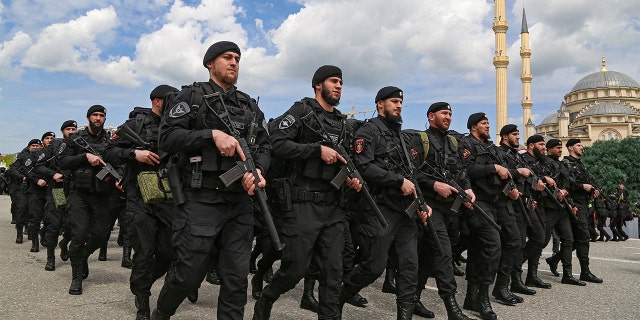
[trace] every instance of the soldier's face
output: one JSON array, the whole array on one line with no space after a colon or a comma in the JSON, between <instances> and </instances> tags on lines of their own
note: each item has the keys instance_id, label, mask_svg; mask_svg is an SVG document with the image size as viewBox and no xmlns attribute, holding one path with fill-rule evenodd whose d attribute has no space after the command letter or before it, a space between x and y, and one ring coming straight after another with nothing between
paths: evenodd
<instances>
[{"instance_id":1,"label":"soldier's face","mask_svg":"<svg viewBox=\"0 0 640 320\"><path fill-rule=\"evenodd\" d=\"M66 139L67 138L72 134L75 134L77 132L77 128L75 127L67 127L62 130L63 137Z\"/></svg>"},{"instance_id":2,"label":"soldier's face","mask_svg":"<svg viewBox=\"0 0 640 320\"><path fill-rule=\"evenodd\" d=\"M557 157L561 156L562 152L562 147L561 145L557 145L559 146L552 147L548 149L547 150L547 154L551 156L557 156Z\"/></svg>"},{"instance_id":3,"label":"soldier's face","mask_svg":"<svg viewBox=\"0 0 640 320\"><path fill-rule=\"evenodd\" d=\"M534 148L538 150L540 153L544 154L546 150L546 143L543 141L538 142L534 143Z\"/></svg>"},{"instance_id":4,"label":"soldier's face","mask_svg":"<svg viewBox=\"0 0 640 320\"><path fill-rule=\"evenodd\" d=\"M570 150L571 151L576 155L580 157L583 155L583 146L581 143L577 143L573 145Z\"/></svg>"},{"instance_id":5,"label":"soldier's face","mask_svg":"<svg viewBox=\"0 0 640 320\"><path fill-rule=\"evenodd\" d=\"M38 149L42 147L40 144L33 144L29 145L29 151L34 151L32 150Z\"/></svg>"},{"instance_id":6,"label":"soldier's face","mask_svg":"<svg viewBox=\"0 0 640 320\"><path fill-rule=\"evenodd\" d=\"M488 139L490 138L490 134L489 132L490 128L489 121L487 120L482 120L474 125L472 128L475 128L475 130L480 138L484 139Z\"/></svg>"},{"instance_id":7,"label":"soldier's face","mask_svg":"<svg viewBox=\"0 0 640 320\"><path fill-rule=\"evenodd\" d=\"M395 122L401 121L402 104L403 100L402 98L389 98L387 99L381 100L377 103L381 104L382 115L386 118Z\"/></svg>"},{"instance_id":8,"label":"soldier's face","mask_svg":"<svg viewBox=\"0 0 640 320\"><path fill-rule=\"evenodd\" d=\"M50 145L51 141L53 141L55 137L53 136L48 136L46 137L42 140L44 147L48 147Z\"/></svg>"},{"instance_id":9,"label":"soldier's face","mask_svg":"<svg viewBox=\"0 0 640 320\"><path fill-rule=\"evenodd\" d=\"M506 137L507 145L510 146L512 148L518 148L519 146L519 131L515 131L506 135L507 139Z\"/></svg>"},{"instance_id":10,"label":"soldier's face","mask_svg":"<svg viewBox=\"0 0 640 320\"><path fill-rule=\"evenodd\" d=\"M220 55L213 60L208 62L207 66L209 69L211 79L219 83L229 86L235 85L237 81L238 77L240 59L240 55L234 52L229 51Z\"/></svg>"},{"instance_id":11,"label":"soldier's face","mask_svg":"<svg viewBox=\"0 0 640 320\"><path fill-rule=\"evenodd\" d=\"M341 90L343 82L341 78L337 77L329 77L319 84L322 98L331 106L338 106L341 96Z\"/></svg>"},{"instance_id":12,"label":"soldier's face","mask_svg":"<svg viewBox=\"0 0 640 320\"><path fill-rule=\"evenodd\" d=\"M101 112L95 112L88 116L89 124L96 128L101 128L103 125L106 119L106 114Z\"/></svg>"},{"instance_id":13,"label":"soldier's face","mask_svg":"<svg viewBox=\"0 0 640 320\"><path fill-rule=\"evenodd\" d=\"M440 111L428 113L428 117L430 125L441 130L448 130L450 126L452 113L450 110L440 110Z\"/></svg>"}]
</instances>

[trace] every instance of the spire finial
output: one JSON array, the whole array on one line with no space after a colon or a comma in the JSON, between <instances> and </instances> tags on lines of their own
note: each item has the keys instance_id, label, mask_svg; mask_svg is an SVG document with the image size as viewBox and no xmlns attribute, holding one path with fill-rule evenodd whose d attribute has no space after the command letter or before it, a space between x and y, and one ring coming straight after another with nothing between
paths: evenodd
<instances>
[{"instance_id":1,"label":"spire finial","mask_svg":"<svg viewBox=\"0 0 640 320\"><path fill-rule=\"evenodd\" d=\"M605 66L605 61L606 63L605 57L606 56L602 55L602 61L601 59L602 65L601 72L604 72L608 71Z\"/></svg>"}]
</instances>

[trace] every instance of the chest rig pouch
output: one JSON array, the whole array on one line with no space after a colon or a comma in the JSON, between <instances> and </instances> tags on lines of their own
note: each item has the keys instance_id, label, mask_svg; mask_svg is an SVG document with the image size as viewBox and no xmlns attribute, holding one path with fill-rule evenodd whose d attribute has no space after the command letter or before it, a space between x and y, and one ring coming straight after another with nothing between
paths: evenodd
<instances>
[{"instance_id":1,"label":"chest rig pouch","mask_svg":"<svg viewBox=\"0 0 640 320\"><path fill-rule=\"evenodd\" d=\"M346 135L346 123L344 117L340 114L334 118L326 117L322 108L318 106L310 106L311 101L304 104L306 114L300 118L303 125L301 136L301 143L320 143L326 146L331 147L335 144L343 143ZM340 165L336 164L328 165L319 157L315 157L296 162L297 172L308 178L327 180L331 180L337 173L340 169Z\"/></svg>"},{"instance_id":2,"label":"chest rig pouch","mask_svg":"<svg viewBox=\"0 0 640 320\"><path fill-rule=\"evenodd\" d=\"M257 133L257 106L253 100L243 93L238 91L233 91L234 100L226 93L216 92L209 83L205 82L193 83L192 105L196 113L196 130L207 129L217 129L229 134L233 131L246 139L251 151L255 149L255 141ZM236 166L235 159L222 156L214 145L200 150L196 153L187 155L192 169L185 181L190 181L191 188L204 188L242 192L242 188L239 181L226 188L219 179L220 174ZM232 128L228 127L222 119L228 119Z\"/></svg>"}]
</instances>

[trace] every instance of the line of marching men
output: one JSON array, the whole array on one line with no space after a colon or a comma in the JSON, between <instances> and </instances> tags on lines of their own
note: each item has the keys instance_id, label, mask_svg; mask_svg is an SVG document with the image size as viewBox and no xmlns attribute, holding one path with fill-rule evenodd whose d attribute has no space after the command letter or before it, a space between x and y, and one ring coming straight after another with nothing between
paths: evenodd
<instances>
[{"instance_id":1,"label":"line of marching men","mask_svg":"<svg viewBox=\"0 0 640 320\"><path fill-rule=\"evenodd\" d=\"M136 107L117 131L110 135L104 128L107 109L97 104L87 110L88 125L81 131L73 119L62 123L60 140L51 131L29 143L6 173L12 178L12 211L17 229L16 243L22 243L23 227L27 227L34 253L41 243L47 250L46 270L55 270L55 248L59 244L62 261L70 260L72 271L69 294L83 294L83 281L89 277L88 256L105 246L115 222L119 219L123 248L122 266L132 268L129 286L135 298L138 319L170 319L185 298L195 303L199 286L204 279L220 285L217 309L218 319L242 319L247 301L248 275L252 270L253 319L268 319L279 297L305 279L300 307L315 311L319 319L342 319L344 305L364 306L369 302L358 293L386 272L384 291L396 293L397 319L410 319L414 314L431 319L435 316L420 299L428 277L434 278L449 319L470 319L462 310L470 310L483 319L497 319L490 298L511 306L525 301L521 295L537 294L533 288L552 288L537 275L541 252L555 233L561 244L558 252L545 260L555 275L561 262L561 283L581 286L604 282L589 269L591 204L602 192L582 162L583 146L577 138L565 143L533 134L521 147L518 126L510 124L501 128L498 147L490 139L490 125L485 113L473 113L467 120L468 135L449 131L453 110L447 102L436 102L427 109L427 130L402 129L402 89L392 86L381 87L374 99L378 116L365 121L349 120L337 109L342 91L342 69L326 64L315 71L311 83L315 95L297 101L284 114L267 122L255 99L236 88L241 52L235 43L221 40L210 47L202 60L210 79L177 89L163 84L150 92L151 108ZM468 283L462 307L457 303L456 275L465 274ZM154 308L150 304L151 288L156 279L166 277ZM572 250L578 256L580 277L573 277ZM272 264L280 259L280 268L273 273ZM455 266L466 259L465 272ZM629 193L620 192L618 198L625 201ZM319 300L312 295L317 281ZM560 159L564 147L570 155Z\"/></svg>"}]
</instances>

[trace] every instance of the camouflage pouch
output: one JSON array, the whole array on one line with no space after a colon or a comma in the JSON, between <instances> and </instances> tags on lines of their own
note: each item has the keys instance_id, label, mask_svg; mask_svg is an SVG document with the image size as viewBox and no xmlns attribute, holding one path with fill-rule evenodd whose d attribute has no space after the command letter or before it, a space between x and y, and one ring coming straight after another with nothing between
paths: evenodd
<instances>
[{"instance_id":1,"label":"camouflage pouch","mask_svg":"<svg viewBox=\"0 0 640 320\"><path fill-rule=\"evenodd\" d=\"M64 190L63 188L53 188L52 191L52 195L54 202L56 208L60 208L66 206L67 201Z\"/></svg>"},{"instance_id":2,"label":"camouflage pouch","mask_svg":"<svg viewBox=\"0 0 640 320\"><path fill-rule=\"evenodd\" d=\"M172 201L172 197L168 179L155 171L142 171L137 176L137 181L144 203L160 203L170 201Z\"/></svg>"}]
</instances>

